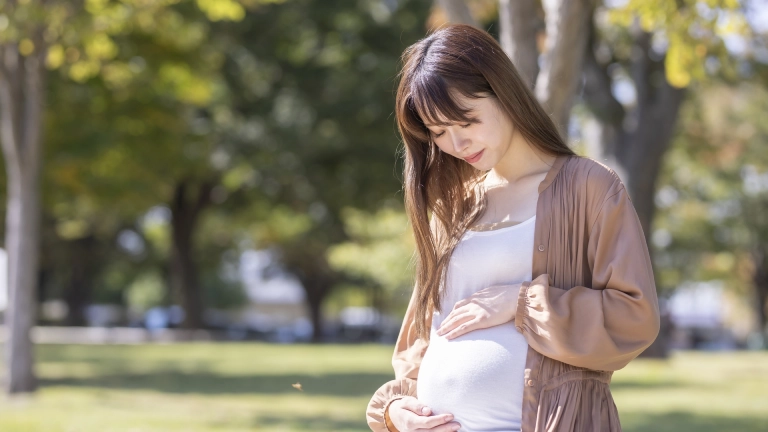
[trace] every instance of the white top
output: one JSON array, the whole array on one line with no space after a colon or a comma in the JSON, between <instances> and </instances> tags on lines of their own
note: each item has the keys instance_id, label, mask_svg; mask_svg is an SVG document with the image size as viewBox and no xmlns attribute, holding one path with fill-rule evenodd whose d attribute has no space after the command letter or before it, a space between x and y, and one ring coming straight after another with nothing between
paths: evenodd
<instances>
[{"instance_id":1,"label":"white top","mask_svg":"<svg viewBox=\"0 0 768 432\"><path fill-rule=\"evenodd\" d=\"M524 371L528 345L523 335L517 331L512 321L501 325L472 331L451 340L435 333L457 302L484 288L494 285L519 283L531 279L535 216L519 224L490 231L468 231L460 241L451 257L446 276L446 285L441 302L441 310L433 313L429 345L420 367L417 382L417 399L431 408L433 415L452 413L464 432L520 432L521 426Z\"/></svg>"}]
</instances>

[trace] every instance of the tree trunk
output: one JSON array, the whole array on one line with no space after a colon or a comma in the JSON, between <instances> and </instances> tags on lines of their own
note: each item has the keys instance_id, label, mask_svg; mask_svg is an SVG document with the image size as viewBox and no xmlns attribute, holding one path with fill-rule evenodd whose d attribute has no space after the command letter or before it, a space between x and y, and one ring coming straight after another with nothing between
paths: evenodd
<instances>
[{"instance_id":1,"label":"tree trunk","mask_svg":"<svg viewBox=\"0 0 768 432\"><path fill-rule=\"evenodd\" d=\"M477 20L472 15L466 3L462 0L437 0L438 5L443 8L450 22L455 23L467 24L475 27L479 27Z\"/></svg>"},{"instance_id":2,"label":"tree trunk","mask_svg":"<svg viewBox=\"0 0 768 432\"><path fill-rule=\"evenodd\" d=\"M564 140L568 141L568 126L574 93L579 84L589 29L594 11L593 2L589 0L553 1L542 2L545 8L546 36L541 62L541 70L537 77L534 91L539 102L545 107L557 126Z\"/></svg>"},{"instance_id":3,"label":"tree trunk","mask_svg":"<svg viewBox=\"0 0 768 432\"><path fill-rule=\"evenodd\" d=\"M757 324L763 338L764 348L768 342L768 314L766 310L768 305L768 245L760 244L753 250L752 256L754 261L754 268L753 279L755 294L755 310L757 318Z\"/></svg>"},{"instance_id":4,"label":"tree trunk","mask_svg":"<svg viewBox=\"0 0 768 432\"><path fill-rule=\"evenodd\" d=\"M312 343L319 343L324 341L324 327L321 307L323 302L330 290L330 284L323 280L323 278L315 278L311 276L317 273L313 272L306 272L308 265L301 272L299 277L305 290L307 297L307 301L311 315L311 319L313 326Z\"/></svg>"},{"instance_id":5,"label":"tree trunk","mask_svg":"<svg viewBox=\"0 0 768 432\"><path fill-rule=\"evenodd\" d=\"M70 272L69 285L64 293L64 297L68 311L65 324L71 326L81 326L86 325L85 309L90 301L94 276L96 274L99 260L95 250L98 245L97 239L92 234L85 237L73 240L67 242L70 262Z\"/></svg>"},{"instance_id":6,"label":"tree trunk","mask_svg":"<svg viewBox=\"0 0 768 432\"><path fill-rule=\"evenodd\" d=\"M308 299L308 304L310 312L310 316L313 327L313 332L311 340L312 343L320 343L324 341L324 329L322 313L321 308L323 302L315 297L309 301Z\"/></svg>"},{"instance_id":7,"label":"tree trunk","mask_svg":"<svg viewBox=\"0 0 768 432\"><path fill-rule=\"evenodd\" d=\"M5 318L7 334L6 351L6 363L7 369L5 387L8 394L32 392L38 387L34 369L34 355L30 332L36 320L36 296L38 272L40 223L40 204L41 136L45 53L42 32L38 31L32 38L37 50L25 57L20 54L15 43L0 44L0 132L8 182L5 245L8 256L8 304Z\"/></svg>"},{"instance_id":8,"label":"tree trunk","mask_svg":"<svg viewBox=\"0 0 768 432\"><path fill-rule=\"evenodd\" d=\"M500 43L515 65L521 75L529 84L536 83L532 87L538 100L551 116L564 140L568 140L568 127L574 94L579 82L588 36L588 32L594 11L594 2L590 0L576 0L572 1L556 0L543 2L545 17L545 30L546 34L541 55L541 67L539 68L538 34L541 27L541 19L539 15L538 2L531 0L500 0L499 11L500 35Z\"/></svg>"},{"instance_id":9,"label":"tree trunk","mask_svg":"<svg viewBox=\"0 0 768 432\"><path fill-rule=\"evenodd\" d=\"M318 250L308 245L284 245L281 250L282 255L280 259L284 264L286 269L298 277L305 291L308 306L310 311L313 328L312 343L318 343L324 341L324 332L321 305L331 290L332 286L337 283L339 279L326 260L324 250Z\"/></svg>"},{"instance_id":10,"label":"tree trunk","mask_svg":"<svg viewBox=\"0 0 768 432\"><path fill-rule=\"evenodd\" d=\"M500 43L505 52L512 61L521 76L532 90L534 88L534 84L539 73L539 66L538 61L540 49L539 44L539 35L545 28L545 23L539 15L540 11L540 3L535 0L499 0Z\"/></svg>"},{"instance_id":11,"label":"tree trunk","mask_svg":"<svg viewBox=\"0 0 768 432\"><path fill-rule=\"evenodd\" d=\"M190 181L184 180L176 184L171 205L172 219L171 223L172 235L172 244L169 273L173 293L179 300L184 311L183 328L192 329L198 329L204 327L203 314L203 302L196 265L193 255L193 237L201 211L210 203L210 193L213 187L213 183L204 183L195 190L192 190ZM193 198L187 197L191 193Z\"/></svg>"}]
</instances>

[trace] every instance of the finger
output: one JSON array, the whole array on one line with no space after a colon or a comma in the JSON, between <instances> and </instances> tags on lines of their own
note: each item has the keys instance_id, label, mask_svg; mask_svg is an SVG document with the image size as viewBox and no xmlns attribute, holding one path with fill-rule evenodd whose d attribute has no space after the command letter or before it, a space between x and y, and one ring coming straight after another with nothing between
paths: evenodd
<instances>
[{"instance_id":1,"label":"finger","mask_svg":"<svg viewBox=\"0 0 768 432\"><path fill-rule=\"evenodd\" d=\"M419 402L416 398L411 397L403 403L402 407L420 416L427 416L431 415L431 408L423 403Z\"/></svg>"},{"instance_id":2,"label":"finger","mask_svg":"<svg viewBox=\"0 0 768 432\"><path fill-rule=\"evenodd\" d=\"M475 325L480 321L476 319L471 320L466 322L460 325L452 331L446 335L446 339L452 339L467 333L473 330Z\"/></svg>"},{"instance_id":3,"label":"finger","mask_svg":"<svg viewBox=\"0 0 768 432\"><path fill-rule=\"evenodd\" d=\"M450 422L435 427L433 428L429 428L415 429L416 432L451 432L459 430L461 426L458 422Z\"/></svg>"},{"instance_id":4,"label":"finger","mask_svg":"<svg viewBox=\"0 0 768 432\"><path fill-rule=\"evenodd\" d=\"M433 427L434 428L445 425L454 420L453 414L441 414L433 416L425 417L421 417L414 419L412 423L411 428L418 430L429 431L434 431ZM450 430L450 424L449 428L443 430Z\"/></svg>"},{"instance_id":5,"label":"finger","mask_svg":"<svg viewBox=\"0 0 768 432\"><path fill-rule=\"evenodd\" d=\"M469 303L471 301L468 299L462 299L455 303L454 307L453 308L454 311Z\"/></svg>"},{"instance_id":6,"label":"finger","mask_svg":"<svg viewBox=\"0 0 768 432\"><path fill-rule=\"evenodd\" d=\"M444 324L454 317L458 315L466 312L465 310L461 309L457 306L454 306L453 310L447 315L443 321Z\"/></svg>"},{"instance_id":7,"label":"finger","mask_svg":"<svg viewBox=\"0 0 768 432\"><path fill-rule=\"evenodd\" d=\"M437 334L441 336L451 331L457 326L462 323L473 318L473 315L465 313L465 314L458 315L451 318L446 318L446 321L443 322L438 329Z\"/></svg>"}]
</instances>

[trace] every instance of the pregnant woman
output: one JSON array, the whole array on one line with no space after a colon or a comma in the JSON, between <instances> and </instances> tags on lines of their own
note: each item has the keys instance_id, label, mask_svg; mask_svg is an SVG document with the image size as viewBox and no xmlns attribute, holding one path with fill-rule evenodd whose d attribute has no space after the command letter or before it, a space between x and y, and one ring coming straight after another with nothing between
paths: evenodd
<instances>
[{"instance_id":1,"label":"pregnant woman","mask_svg":"<svg viewBox=\"0 0 768 432\"><path fill-rule=\"evenodd\" d=\"M392 358L396 378L380 386L367 406L366 419L372 431L561 432L620 432L619 416L608 386L613 372L624 367L653 342L659 331L658 301L645 236L625 186L613 170L591 159L576 155L561 138L555 126L496 41L484 31L465 25L448 25L406 49L396 100L396 118L405 146L405 204L417 244L416 279Z\"/></svg>"}]
</instances>

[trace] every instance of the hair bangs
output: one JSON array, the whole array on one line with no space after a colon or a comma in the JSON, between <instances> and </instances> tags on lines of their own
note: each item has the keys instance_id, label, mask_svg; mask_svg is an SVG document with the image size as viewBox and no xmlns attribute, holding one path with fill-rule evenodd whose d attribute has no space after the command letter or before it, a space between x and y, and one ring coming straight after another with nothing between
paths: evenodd
<instances>
[{"instance_id":1,"label":"hair bangs","mask_svg":"<svg viewBox=\"0 0 768 432\"><path fill-rule=\"evenodd\" d=\"M411 103L414 110L422 124L446 126L454 123L477 122L477 120L469 115L471 108L460 106L451 95L451 90L461 93L466 93L460 86L449 85L443 77L435 73L422 72L413 82L411 88Z\"/></svg>"}]
</instances>

